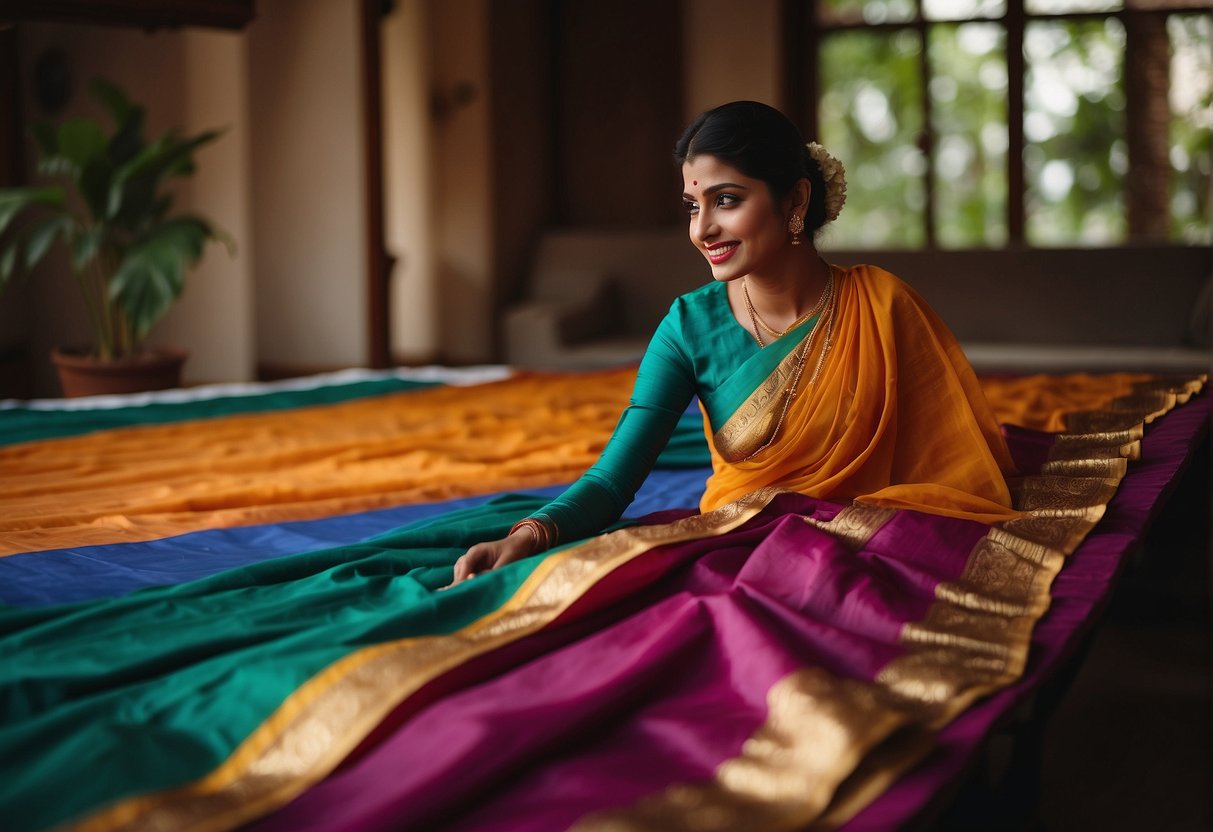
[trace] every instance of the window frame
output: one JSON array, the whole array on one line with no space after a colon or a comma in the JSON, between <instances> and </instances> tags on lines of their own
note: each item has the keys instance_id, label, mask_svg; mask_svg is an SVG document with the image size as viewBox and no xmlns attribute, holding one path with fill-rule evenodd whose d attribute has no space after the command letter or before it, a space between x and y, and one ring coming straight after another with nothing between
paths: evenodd
<instances>
[{"instance_id":1,"label":"window frame","mask_svg":"<svg viewBox=\"0 0 1213 832\"><path fill-rule=\"evenodd\" d=\"M1025 35L1030 23L1119 20L1126 34L1125 56L1132 54L1140 17L1161 17L1164 22L1170 15L1207 13L1207 8L1180 0L1139 0L1135 8L1131 0L1118 10L1045 13L1028 13L1024 0L1007 0L1004 14L966 18L930 20L923 15L924 0L914 0L915 16L907 21L872 23L860 21L821 25L818 14L819 0L784 0L782 9L785 69L782 93L791 115L812 136L820 135L819 103L821 96L818 71L823 41L834 33L846 31L915 31L922 45L919 55L922 130L916 143L925 160L924 184L925 204L922 213L924 250L938 250L935 143L930 94L930 30L937 26L953 26L974 21L998 24L1004 28L1008 85L1007 94L1007 152L1006 247L1037 247L1028 242L1026 205L1027 181L1024 158L1025 85L1028 68L1024 53ZM1121 192L1125 207L1127 240L1117 245L1148 239L1158 242L1168 241L1142 226L1142 212L1133 209L1134 189L1127 187ZM1126 120L1134 119L1143 106L1122 76L1122 87L1126 100ZM1136 155L1130 130L1124 136L1129 148L1131 170Z\"/></svg>"}]
</instances>

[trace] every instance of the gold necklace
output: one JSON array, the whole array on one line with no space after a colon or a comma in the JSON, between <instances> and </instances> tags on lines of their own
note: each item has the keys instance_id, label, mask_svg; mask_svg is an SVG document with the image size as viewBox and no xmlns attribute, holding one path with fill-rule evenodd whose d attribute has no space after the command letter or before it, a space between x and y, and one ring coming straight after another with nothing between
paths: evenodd
<instances>
[{"instance_id":1,"label":"gold necklace","mask_svg":"<svg viewBox=\"0 0 1213 832\"><path fill-rule=\"evenodd\" d=\"M801 379L808 354L812 351L817 334L822 328L822 319L815 323L798 351L791 381L785 389L784 399L777 422L770 433L766 442L741 461L749 461L770 446L778 436L792 402L797 395L797 388ZM808 381L809 385L815 384L833 342L833 332L837 311L837 297L834 291L833 271L831 268L826 289L818 306L826 308L823 317L825 324L825 338L822 350Z\"/></svg>"},{"instance_id":2,"label":"gold necklace","mask_svg":"<svg viewBox=\"0 0 1213 832\"><path fill-rule=\"evenodd\" d=\"M760 327L776 338L785 336L810 318L820 313L824 306L832 285L832 271L829 271L827 279L827 285L815 306L811 310L795 320L789 326L782 330L777 330L762 319L752 303L748 290L748 286L744 276L741 279L744 300L752 323L755 338L760 347L765 347L765 343L761 335Z\"/></svg>"},{"instance_id":3,"label":"gold necklace","mask_svg":"<svg viewBox=\"0 0 1213 832\"><path fill-rule=\"evenodd\" d=\"M745 290L745 281L743 276L742 280L743 292L746 305L748 311L751 319L753 330L753 335L760 348L765 347L765 343L762 337L758 323L756 313L749 298L748 294Z\"/></svg>"}]
</instances>

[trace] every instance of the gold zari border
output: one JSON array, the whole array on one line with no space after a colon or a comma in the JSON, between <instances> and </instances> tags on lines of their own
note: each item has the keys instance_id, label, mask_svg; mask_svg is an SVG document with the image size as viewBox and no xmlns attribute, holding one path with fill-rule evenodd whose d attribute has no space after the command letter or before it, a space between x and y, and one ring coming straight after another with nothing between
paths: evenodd
<instances>
[{"instance_id":1,"label":"gold zari border","mask_svg":"<svg viewBox=\"0 0 1213 832\"><path fill-rule=\"evenodd\" d=\"M298 689L211 774L186 786L126 799L81 820L71 827L82 832L106 832L118 829L163 832L206 832L233 828L283 805L336 768L381 721L419 689L456 666L542 629L563 613L607 575L655 546L726 534L755 516L780 492L764 488L710 513L691 516L663 526L632 526L547 556L501 608L450 635L408 638L363 649L329 666Z\"/></svg>"},{"instance_id":2,"label":"gold zari border","mask_svg":"<svg viewBox=\"0 0 1213 832\"><path fill-rule=\"evenodd\" d=\"M1066 557L1096 524L1125 472L1125 461L1139 453L1142 426L1202 389L1203 378L1148 382L1103 412L1076 414L1067 425L1075 433L1059 440L1043 473L1012 484L1024 516L996 525L973 548L960 578L937 586L936 599L922 620L905 625L900 638L906 652L885 666L872 683L836 678L817 668L802 668L768 691L768 718L736 756L719 765L711 781L675 785L627 807L582 818L577 830L768 830L833 828L853 816L931 749L931 735L980 697L1013 681L1022 674L1032 628L1049 603L1049 586ZM556 619L601 579L654 546L725 534L755 516L780 492L764 488L718 510L663 526L630 527L547 557L500 610L448 636L411 638L361 650L327 668L300 688L212 774L184 787L128 799L84 819L74 828L99 832L116 829L205 831L231 828L281 806L329 773L403 700L453 667L537 631ZM858 549L895 513L856 503L828 522L812 521Z\"/></svg>"},{"instance_id":3,"label":"gold zari border","mask_svg":"<svg viewBox=\"0 0 1213 832\"><path fill-rule=\"evenodd\" d=\"M721 764L711 782L675 785L624 808L589 816L576 825L577 832L752 830L831 829L849 820L931 750L931 735L966 709L973 701L1016 680L1023 673L1033 628L1050 603L1049 588L1065 560L1097 523L1127 470L1127 461L1139 457L1142 426L1199 392L1206 378L1147 381L1100 413L1080 413L1068 423L1074 433L1060 436L1040 474L1011 483L1021 517L995 525L972 549L959 579L937 585L936 599L922 620L904 625L900 640L906 651L883 668L873 683L834 679L815 669L800 670L774 686L768 696L769 716L737 756ZM836 534L854 549L860 547L888 517L851 512L815 526Z\"/></svg>"},{"instance_id":4,"label":"gold zari border","mask_svg":"<svg viewBox=\"0 0 1213 832\"><path fill-rule=\"evenodd\" d=\"M787 387L796 373L797 364L801 363L797 349L792 349L776 367L713 435L712 442L721 458L731 463L747 460L770 442L784 407L787 396ZM805 356L804 360L809 362L813 356Z\"/></svg>"}]
</instances>

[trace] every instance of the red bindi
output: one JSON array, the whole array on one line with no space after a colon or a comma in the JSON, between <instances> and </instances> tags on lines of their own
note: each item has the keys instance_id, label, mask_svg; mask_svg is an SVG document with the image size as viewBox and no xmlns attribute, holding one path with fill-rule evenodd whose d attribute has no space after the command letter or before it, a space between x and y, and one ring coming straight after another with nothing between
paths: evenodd
<instances>
[{"instance_id":1,"label":"red bindi","mask_svg":"<svg viewBox=\"0 0 1213 832\"><path fill-rule=\"evenodd\" d=\"M692 183L693 186L697 186L697 180L693 180Z\"/></svg>"}]
</instances>

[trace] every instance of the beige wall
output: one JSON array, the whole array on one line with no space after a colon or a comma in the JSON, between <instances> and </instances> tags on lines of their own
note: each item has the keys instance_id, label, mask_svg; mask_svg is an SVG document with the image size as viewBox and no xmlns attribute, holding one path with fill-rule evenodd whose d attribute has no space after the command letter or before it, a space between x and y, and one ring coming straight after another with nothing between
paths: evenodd
<instances>
[{"instance_id":1,"label":"beige wall","mask_svg":"<svg viewBox=\"0 0 1213 832\"><path fill-rule=\"evenodd\" d=\"M779 0L746 0L743 15L736 0L683 0L684 120L688 122L705 110L729 101L745 99L761 101L777 107L781 106L779 75L781 42ZM722 28L727 30L727 38L722 38Z\"/></svg>"},{"instance_id":2,"label":"beige wall","mask_svg":"<svg viewBox=\"0 0 1213 832\"><path fill-rule=\"evenodd\" d=\"M494 355L491 323L494 273L491 207L493 202L490 121L490 86L488 59L488 0L448 0L429 4L432 91L438 96L450 95L461 84L469 84L474 95L464 104L455 106L435 120L433 137L434 201L433 279L438 308L437 316L439 356L449 363L485 362Z\"/></svg>"},{"instance_id":3,"label":"beige wall","mask_svg":"<svg viewBox=\"0 0 1213 832\"><path fill-rule=\"evenodd\" d=\"M429 6L423 2L398 3L394 12L385 19L381 34L384 152L385 247L396 260L391 279L391 341L393 354L398 360L414 363L432 360L437 353L436 301L433 274L433 167L430 162L435 149L431 139L430 102L430 53L427 40L430 22Z\"/></svg>"},{"instance_id":4,"label":"beige wall","mask_svg":"<svg viewBox=\"0 0 1213 832\"><path fill-rule=\"evenodd\" d=\"M212 245L190 279L184 297L167 315L151 340L156 343L185 344L192 352L185 371L186 382L249 380L254 377L253 264L255 260L251 211L249 121L247 86L247 47L243 38L227 33L189 29L181 33L179 46L184 59L183 96L190 106L181 114L181 126L188 134L222 126L224 135L199 157L199 173L184 186L183 195L193 209L214 220L233 237L237 248L233 258L222 245Z\"/></svg>"},{"instance_id":5,"label":"beige wall","mask_svg":"<svg viewBox=\"0 0 1213 832\"><path fill-rule=\"evenodd\" d=\"M364 365L367 360L367 314L364 166L359 72L358 5L354 0L260 0L255 20L248 30L252 205L254 234L256 354L259 363L298 368Z\"/></svg>"}]
</instances>

